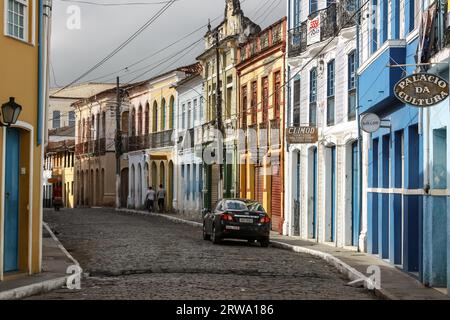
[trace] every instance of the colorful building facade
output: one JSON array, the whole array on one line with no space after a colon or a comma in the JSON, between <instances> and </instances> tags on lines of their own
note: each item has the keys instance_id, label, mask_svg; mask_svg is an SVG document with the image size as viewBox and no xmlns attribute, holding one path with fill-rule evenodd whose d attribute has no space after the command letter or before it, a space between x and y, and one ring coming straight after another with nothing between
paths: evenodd
<instances>
[{"instance_id":1,"label":"colorful building facade","mask_svg":"<svg viewBox=\"0 0 450 320\"><path fill-rule=\"evenodd\" d=\"M211 161L204 162L203 167L204 195L204 208L212 208L219 198L236 197L239 193L239 170L238 163L239 159L237 150L238 140L237 131L238 127L237 96L237 76L235 66L238 60L239 43L260 32L261 28L245 16L241 8L239 0L226 0L224 20L214 29L209 28L204 38L205 42L205 51L197 59L201 63L203 71L203 93L205 101L205 106L206 123L204 127L203 153L207 153ZM220 89L220 105L222 124L218 120L219 116L216 90L218 84ZM218 50L219 61L217 62L217 50ZM219 62L219 73L216 69Z\"/></svg>"},{"instance_id":2,"label":"colorful building facade","mask_svg":"<svg viewBox=\"0 0 450 320\"><path fill-rule=\"evenodd\" d=\"M238 62L236 66L238 81L238 122L240 130L239 145L239 195L242 198L259 200L271 217L273 230L282 232L284 213L284 105L285 91L284 87L285 79L285 49L286 19L282 19L255 35L248 41L240 45L238 53Z\"/></svg>"},{"instance_id":3,"label":"colorful building facade","mask_svg":"<svg viewBox=\"0 0 450 320\"><path fill-rule=\"evenodd\" d=\"M103 91L89 98L80 100L72 104L73 109L76 113L75 148L75 205L78 207L88 207L99 206L114 207L116 203L116 177L115 173L116 169L115 147L116 121L115 115L116 101L116 88Z\"/></svg>"},{"instance_id":4,"label":"colorful building facade","mask_svg":"<svg viewBox=\"0 0 450 320\"><path fill-rule=\"evenodd\" d=\"M178 99L176 113L176 132L177 142L175 145L176 172L177 182L176 184L177 194L175 206L178 212L200 216L203 204L202 200L203 180L202 142L203 136L203 125L205 124L203 90L203 80L200 73L187 77L176 84Z\"/></svg>"},{"instance_id":5,"label":"colorful building facade","mask_svg":"<svg viewBox=\"0 0 450 320\"><path fill-rule=\"evenodd\" d=\"M288 75L289 79L286 127L314 127L318 133L318 141L313 143L289 144L286 150L286 222L284 226L284 234L294 235L335 246L351 248L356 251L360 244L361 229L359 203L359 187L358 134L356 116L356 20L352 16L356 9L352 2L344 0L331 3L291 0L289 6ZM311 25L315 25L315 33L306 32Z\"/></svg>"},{"instance_id":6,"label":"colorful building facade","mask_svg":"<svg viewBox=\"0 0 450 320\"><path fill-rule=\"evenodd\" d=\"M0 5L0 49L1 53L0 66L1 73L0 84L0 106L12 100L23 107L17 121L9 127L0 127L0 155L2 162L0 173L0 282L23 275L29 275L41 272L42 249L42 175L45 129L45 108L48 89L47 65L48 57L49 22L51 15L51 5L44 7L44 1L14 0L1 0Z\"/></svg>"},{"instance_id":7,"label":"colorful building facade","mask_svg":"<svg viewBox=\"0 0 450 320\"><path fill-rule=\"evenodd\" d=\"M370 17L362 22L359 32L360 41L359 88L359 115L370 112L377 114L386 126L371 134L364 134L364 163L367 168L368 183L366 208L367 212L367 252L386 260L407 272L422 278L423 274L423 220L425 212L423 210L424 192L423 185L424 173L423 158L424 154L421 115L419 108L404 104L396 98L393 91L396 84L402 77L416 72L416 56L418 44L419 24L421 12L421 1L395 2L382 1L379 5L381 10L372 11L372 4L364 7L361 15Z\"/></svg>"}]
</instances>

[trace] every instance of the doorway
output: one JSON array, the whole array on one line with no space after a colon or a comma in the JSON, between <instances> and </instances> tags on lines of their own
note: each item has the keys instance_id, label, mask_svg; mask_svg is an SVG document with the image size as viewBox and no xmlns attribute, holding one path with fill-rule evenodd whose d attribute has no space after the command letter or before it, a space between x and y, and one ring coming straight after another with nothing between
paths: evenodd
<instances>
[{"instance_id":1,"label":"doorway","mask_svg":"<svg viewBox=\"0 0 450 320\"><path fill-rule=\"evenodd\" d=\"M19 212L19 172L20 150L20 142L21 136L20 129L12 128L7 128L6 133L6 149L9 152L5 152L5 192L4 196L5 202L4 215L4 272L10 272L17 271L19 268Z\"/></svg>"}]
</instances>

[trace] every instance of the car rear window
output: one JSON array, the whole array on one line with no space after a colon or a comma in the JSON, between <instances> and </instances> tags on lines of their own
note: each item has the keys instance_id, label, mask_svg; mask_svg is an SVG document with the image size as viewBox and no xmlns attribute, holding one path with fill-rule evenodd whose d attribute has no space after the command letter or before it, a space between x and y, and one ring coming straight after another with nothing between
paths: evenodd
<instances>
[{"instance_id":1,"label":"car rear window","mask_svg":"<svg viewBox=\"0 0 450 320\"><path fill-rule=\"evenodd\" d=\"M248 203L247 206L248 210L252 212L265 212L263 207L260 203L256 202L252 203Z\"/></svg>"},{"instance_id":2,"label":"car rear window","mask_svg":"<svg viewBox=\"0 0 450 320\"><path fill-rule=\"evenodd\" d=\"M256 202L252 202L234 201L227 201L226 204L226 208L229 210L247 210L251 212L265 212L263 207L260 203Z\"/></svg>"},{"instance_id":3,"label":"car rear window","mask_svg":"<svg viewBox=\"0 0 450 320\"><path fill-rule=\"evenodd\" d=\"M232 210L247 210L247 207L244 202L238 201L227 201L226 205L227 209Z\"/></svg>"}]
</instances>

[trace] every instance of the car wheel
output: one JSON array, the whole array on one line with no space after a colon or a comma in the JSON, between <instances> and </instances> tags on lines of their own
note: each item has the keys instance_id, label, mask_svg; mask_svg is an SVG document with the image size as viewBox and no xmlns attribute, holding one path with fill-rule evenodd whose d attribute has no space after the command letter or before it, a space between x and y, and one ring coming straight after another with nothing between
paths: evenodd
<instances>
[{"instance_id":1,"label":"car wheel","mask_svg":"<svg viewBox=\"0 0 450 320\"><path fill-rule=\"evenodd\" d=\"M220 239L217 235L216 233L216 229L214 225L212 231L211 239L214 244L218 244L220 243Z\"/></svg>"},{"instance_id":2,"label":"car wheel","mask_svg":"<svg viewBox=\"0 0 450 320\"><path fill-rule=\"evenodd\" d=\"M261 247L266 248L268 247L270 242L269 239L270 238L266 238L261 240L260 239L260 243Z\"/></svg>"},{"instance_id":3,"label":"car wheel","mask_svg":"<svg viewBox=\"0 0 450 320\"><path fill-rule=\"evenodd\" d=\"M206 240L210 240L211 236L210 238L210 235L207 234L206 229L205 223L203 223L203 239Z\"/></svg>"}]
</instances>

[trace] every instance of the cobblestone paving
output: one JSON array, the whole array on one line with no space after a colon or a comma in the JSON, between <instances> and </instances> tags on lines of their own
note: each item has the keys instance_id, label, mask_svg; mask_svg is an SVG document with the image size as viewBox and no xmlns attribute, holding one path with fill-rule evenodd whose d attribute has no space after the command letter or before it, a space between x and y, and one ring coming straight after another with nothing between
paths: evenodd
<instances>
[{"instance_id":1,"label":"cobblestone paving","mask_svg":"<svg viewBox=\"0 0 450 320\"><path fill-rule=\"evenodd\" d=\"M255 244L250 245L246 242L228 241L220 245L214 245L210 242L202 240L201 229L179 223L175 223L163 218L118 213L110 209L79 209L56 212L45 211L45 219L66 248L80 263L87 276L82 279L82 289L77 291L61 289L31 299L375 299L374 295L363 289L346 286L347 281L333 268L320 259L314 257L273 248L262 248Z\"/></svg>"}]
</instances>

